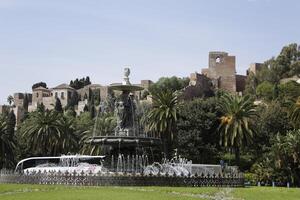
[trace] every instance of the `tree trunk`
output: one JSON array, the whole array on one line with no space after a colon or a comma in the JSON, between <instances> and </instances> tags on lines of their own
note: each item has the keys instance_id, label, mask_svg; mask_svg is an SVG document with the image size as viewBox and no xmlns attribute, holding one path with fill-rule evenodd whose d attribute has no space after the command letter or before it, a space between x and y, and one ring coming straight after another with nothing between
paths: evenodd
<instances>
[{"instance_id":1,"label":"tree trunk","mask_svg":"<svg viewBox=\"0 0 300 200\"><path fill-rule=\"evenodd\" d=\"M163 146L164 158L165 158L169 159L168 144L167 134L165 133L164 132L161 136L163 144Z\"/></svg>"},{"instance_id":2,"label":"tree trunk","mask_svg":"<svg viewBox=\"0 0 300 200\"><path fill-rule=\"evenodd\" d=\"M235 148L235 158L236 164L239 168L240 164L240 149L237 145Z\"/></svg>"}]
</instances>

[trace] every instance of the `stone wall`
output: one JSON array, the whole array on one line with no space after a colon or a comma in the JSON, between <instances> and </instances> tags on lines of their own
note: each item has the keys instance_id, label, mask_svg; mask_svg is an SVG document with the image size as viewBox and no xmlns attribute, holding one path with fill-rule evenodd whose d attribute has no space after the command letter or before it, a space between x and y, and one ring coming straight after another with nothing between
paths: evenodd
<instances>
[{"instance_id":1,"label":"stone wall","mask_svg":"<svg viewBox=\"0 0 300 200\"><path fill-rule=\"evenodd\" d=\"M45 108L50 110L53 109L56 101L54 97L52 96L48 97L44 97L42 101L45 107Z\"/></svg>"},{"instance_id":2,"label":"stone wall","mask_svg":"<svg viewBox=\"0 0 300 200\"><path fill-rule=\"evenodd\" d=\"M235 56L229 56L228 53L224 52L210 52L209 55L209 77L212 78L217 78L221 76L230 76L235 75L236 72L235 67Z\"/></svg>"},{"instance_id":3,"label":"stone wall","mask_svg":"<svg viewBox=\"0 0 300 200\"><path fill-rule=\"evenodd\" d=\"M247 75L250 75L250 73L254 73L255 75L260 69L261 71L262 66L263 68L263 63L251 63L247 71Z\"/></svg>"},{"instance_id":4,"label":"stone wall","mask_svg":"<svg viewBox=\"0 0 300 200\"><path fill-rule=\"evenodd\" d=\"M205 96L210 96L213 92L212 84L211 80L207 77L205 75L196 73L192 73L190 76L190 81L189 86L183 89L182 96L182 98L186 100L190 100L194 98L197 98Z\"/></svg>"},{"instance_id":5,"label":"stone wall","mask_svg":"<svg viewBox=\"0 0 300 200\"><path fill-rule=\"evenodd\" d=\"M243 75L236 75L236 91L239 92L243 92L245 89L247 76Z\"/></svg>"},{"instance_id":6,"label":"stone wall","mask_svg":"<svg viewBox=\"0 0 300 200\"><path fill-rule=\"evenodd\" d=\"M21 122L21 121L24 117L24 115L25 111L23 107L19 106L17 106L13 108L13 111L15 115L16 119L16 126L18 126Z\"/></svg>"},{"instance_id":7,"label":"stone wall","mask_svg":"<svg viewBox=\"0 0 300 200\"><path fill-rule=\"evenodd\" d=\"M75 108L76 114L79 115L83 112L84 112L84 109L85 105L88 105L88 100L86 99L87 100L79 101L77 106Z\"/></svg>"},{"instance_id":8,"label":"stone wall","mask_svg":"<svg viewBox=\"0 0 300 200\"><path fill-rule=\"evenodd\" d=\"M22 93L14 93L13 98L14 96L14 104L15 106L19 106L23 107L24 97L25 95Z\"/></svg>"},{"instance_id":9,"label":"stone wall","mask_svg":"<svg viewBox=\"0 0 300 200\"><path fill-rule=\"evenodd\" d=\"M214 52L209 52L209 58L208 62L209 66L210 67L202 69L201 73L211 79L211 82L214 87L214 88L228 91L234 93L239 92L243 92L245 88L246 80L246 76L242 75L237 75L236 72L236 60L235 56L230 56L227 52L217 51L212 51ZM261 64L257 63L251 65L251 70L259 70L261 66Z\"/></svg>"}]
</instances>

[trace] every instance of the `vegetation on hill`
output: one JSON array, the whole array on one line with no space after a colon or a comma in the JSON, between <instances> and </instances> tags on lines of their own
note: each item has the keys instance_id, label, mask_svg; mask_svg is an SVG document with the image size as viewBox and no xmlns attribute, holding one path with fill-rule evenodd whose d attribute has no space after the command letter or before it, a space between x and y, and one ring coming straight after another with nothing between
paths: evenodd
<instances>
[{"instance_id":1,"label":"vegetation on hill","mask_svg":"<svg viewBox=\"0 0 300 200\"><path fill-rule=\"evenodd\" d=\"M39 82L32 85L32 90L34 90L36 88L40 87L47 88L47 84L44 82Z\"/></svg>"},{"instance_id":2,"label":"vegetation on hill","mask_svg":"<svg viewBox=\"0 0 300 200\"><path fill-rule=\"evenodd\" d=\"M71 80L69 85L75 89L77 90L83 88L83 87L91 84L91 82L89 76L87 76L87 77L79 79L77 77L75 80Z\"/></svg>"}]
</instances>

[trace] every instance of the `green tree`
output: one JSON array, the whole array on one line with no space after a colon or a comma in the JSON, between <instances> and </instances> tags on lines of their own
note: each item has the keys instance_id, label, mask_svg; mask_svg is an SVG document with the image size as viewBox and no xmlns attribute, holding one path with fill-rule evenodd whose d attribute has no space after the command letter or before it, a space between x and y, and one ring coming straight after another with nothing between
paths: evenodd
<instances>
[{"instance_id":1,"label":"green tree","mask_svg":"<svg viewBox=\"0 0 300 200\"><path fill-rule=\"evenodd\" d=\"M24 97L23 102L23 106L26 112L28 111L29 99L28 94L25 94Z\"/></svg>"},{"instance_id":2,"label":"green tree","mask_svg":"<svg viewBox=\"0 0 300 200\"><path fill-rule=\"evenodd\" d=\"M177 113L178 101L177 94L171 91L164 91L166 92L162 92L154 93L152 96L153 106L152 108L147 115L148 120L149 124L147 125L148 129L148 130L156 132L160 134L163 142L164 152L166 157L170 159L170 150L173 138L174 129L176 125L177 117Z\"/></svg>"},{"instance_id":3,"label":"green tree","mask_svg":"<svg viewBox=\"0 0 300 200\"><path fill-rule=\"evenodd\" d=\"M96 117L96 112L94 99L93 94L89 102L89 109L88 109L90 113L92 119Z\"/></svg>"},{"instance_id":4,"label":"green tree","mask_svg":"<svg viewBox=\"0 0 300 200\"><path fill-rule=\"evenodd\" d=\"M258 97L269 101L273 99L273 90L274 86L269 82L266 81L258 85L256 89L256 93Z\"/></svg>"},{"instance_id":5,"label":"green tree","mask_svg":"<svg viewBox=\"0 0 300 200\"><path fill-rule=\"evenodd\" d=\"M289 112L290 119L291 119L293 123L295 128L300 128L300 95L297 100L293 103L290 109L290 114Z\"/></svg>"},{"instance_id":6,"label":"green tree","mask_svg":"<svg viewBox=\"0 0 300 200\"><path fill-rule=\"evenodd\" d=\"M37 111L40 112L44 112L46 110L44 105L45 104L41 103L37 105Z\"/></svg>"},{"instance_id":7,"label":"green tree","mask_svg":"<svg viewBox=\"0 0 300 200\"><path fill-rule=\"evenodd\" d=\"M15 158L14 152L16 148L16 142L15 138L14 133L11 133L10 128L7 121L9 121L2 116L0 116L0 160L0 168L12 168L14 165L14 160L15 162L14 156Z\"/></svg>"},{"instance_id":8,"label":"green tree","mask_svg":"<svg viewBox=\"0 0 300 200\"><path fill-rule=\"evenodd\" d=\"M249 143L252 139L254 131L253 129L253 125L251 120L256 116L255 111L255 106L252 99L248 95L241 97L236 95L232 95L228 93L220 97L219 107L222 114L220 123L219 127L220 139L220 144L226 146L233 147L235 151L235 156L237 165L241 164L240 163L240 150L244 145Z\"/></svg>"},{"instance_id":9,"label":"green tree","mask_svg":"<svg viewBox=\"0 0 300 200\"><path fill-rule=\"evenodd\" d=\"M75 89L77 90L83 88L83 87L91 84L90 78L87 76L86 78L82 78L80 79L76 78L73 82L73 80L71 80L69 85Z\"/></svg>"},{"instance_id":10,"label":"green tree","mask_svg":"<svg viewBox=\"0 0 300 200\"><path fill-rule=\"evenodd\" d=\"M59 98L56 98L56 100L54 110L60 113L63 113L63 110L61 102Z\"/></svg>"},{"instance_id":11,"label":"green tree","mask_svg":"<svg viewBox=\"0 0 300 200\"><path fill-rule=\"evenodd\" d=\"M171 77L163 77L161 78L155 83L150 86L149 90L151 94L158 93L163 91L167 91L170 90L173 92L180 90L188 86L189 82L189 78L179 78L175 76Z\"/></svg>"},{"instance_id":12,"label":"green tree","mask_svg":"<svg viewBox=\"0 0 300 200\"><path fill-rule=\"evenodd\" d=\"M300 84L295 81L289 81L289 82L282 84L281 83L278 87L279 91L279 99L281 99L281 101L295 100L296 99L300 96Z\"/></svg>"},{"instance_id":13,"label":"green tree","mask_svg":"<svg viewBox=\"0 0 300 200\"><path fill-rule=\"evenodd\" d=\"M14 99L12 95L10 95L7 97L7 102L9 103L10 107L14 101Z\"/></svg>"},{"instance_id":14,"label":"green tree","mask_svg":"<svg viewBox=\"0 0 300 200\"><path fill-rule=\"evenodd\" d=\"M23 122L21 128L21 132L23 137L27 139L27 144L30 145L30 149L36 154L41 155L57 155L59 149L57 143L62 139L63 135L61 134L59 120L60 116L57 112L51 111L46 111L40 110L29 114L31 115Z\"/></svg>"},{"instance_id":15,"label":"green tree","mask_svg":"<svg viewBox=\"0 0 300 200\"><path fill-rule=\"evenodd\" d=\"M258 79L256 75L252 72L247 76L246 82L245 91L246 94L251 95L256 95L256 89L258 85Z\"/></svg>"},{"instance_id":16,"label":"green tree","mask_svg":"<svg viewBox=\"0 0 300 200\"><path fill-rule=\"evenodd\" d=\"M70 101L69 101L67 106L66 109L73 108L74 109L77 104L78 106L79 97L77 92L73 92L71 97Z\"/></svg>"},{"instance_id":17,"label":"green tree","mask_svg":"<svg viewBox=\"0 0 300 200\"><path fill-rule=\"evenodd\" d=\"M36 89L34 88L42 87L47 88L47 84L44 82L39 82L32 85L32 90Z\"/></svg>"},{"instance_id":18,"label":"green tree","mask_svg":"<svg viewBox=\"0 0 300 200\"><path fill-rule=\"evenodd\" d=\"M255 129L257 134L253 139L253 143L251 145L251 150L256 152L256 156L261 156L261 154L269 150L272 144L272 139L279 133L284 133L288 130L292 129L289 118L288 117L288 113L286 109L277 101L273 101L266 104L261 104L256 107L257 116L254 120Z\"/></svg>"},{"instance_id":19,"label":"green tree","mask_svg":"<svg viewBox=\"0 0 300 200\"><path fill-rule=\"evenodd\" d=\"M276 170L278 170L282 173L281 177L285 177L288 179L284 181L288 181L290 182L294 185L300 186L300 134L300 130L294 130L286 133L286 135L281 135L283 136L277 135L277 136L273 145L271 149L271 154L274 159L275 163L274 162L273 167L274 165Z\"/></svg>"},{"instance_id":20,"label":"green tree","mask_svg":"<svg viewBox=\"0 0 300 200\"><path fill-rule=\"evenodd\" d=\"M12 136L12 139L15 133L16 119L16 117L13 110L11 110L8 115L7 118L7 128L8 134Z\"/></svg>"},{"instance_id":21,"label":"green tree","mask_svg":"<svg viewBox=\"0 0 300 200\"><path fill-rule=\"evenodd\" d=\"M65 111L64 115L67 117L71 118L75 118L76 117L76 113L73 107L71 107Z\"/></svg>"},{"instance_id":22,"label":"green tree","mask_svg":"<svg viewBox=\"0 0 300 200\"><path fill-rule=\"evenodd\" d=\"M216 98L209 98L207 99L195 99L191 101L187 101L180 104L178 109L177 132L176 136L177 144L178 154L183 156L183 157L193 161L193 163L217 163L219 158L218 140L217 129L219 124L218 117L219 119L219 114L217 110L217 102Z\"/></svg>"},{"instance_id":23,"label":"green tree","mask_svg":"<svg viewBox=\"0 0 300 200\"><path fill-rule=\"evenodd\" d=\"M88 112L85 112L81 113L77 118L76 116L75 123L76 129L77 131L84 132L91 129L93 127L94 123L94 122L89 113Z\"/></svg>"},{"instance_id":24,"label":"green tree","mask_svg":"<svg viewBox=\"0 0 300 200\"><path fill-rule=\"evenodd\" d=\"M56 150L52 153L55 155L59 154L63 154L74 153L72 154L78 153L79 149L79 143L81 135L81 132L76 130L75 121L75 117L61 116L58 120L59 131L60 135L60 139L56 141L56 148L53 150Z\"/></svg>"}]
</instances>

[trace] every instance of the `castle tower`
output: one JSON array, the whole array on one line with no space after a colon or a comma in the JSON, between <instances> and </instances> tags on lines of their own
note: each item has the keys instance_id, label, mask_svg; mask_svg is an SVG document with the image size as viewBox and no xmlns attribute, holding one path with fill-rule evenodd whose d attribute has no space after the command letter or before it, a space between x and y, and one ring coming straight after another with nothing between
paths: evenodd
<instances>
[{"instance_id":1,"label":"castle tower","mask_svg":"<svg viewBox=\"0 0 300 200\"><path fill-rule=\"evenodd\" d=\"M207 71L206 72L208 77L213 80L214 85L218 88L226 90L232 92L236 92L236 79L235 56L231 56L226 52L221 52L215 51L213 52L209 52L209 67Z\"/></svg>"}]
</instances>

